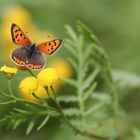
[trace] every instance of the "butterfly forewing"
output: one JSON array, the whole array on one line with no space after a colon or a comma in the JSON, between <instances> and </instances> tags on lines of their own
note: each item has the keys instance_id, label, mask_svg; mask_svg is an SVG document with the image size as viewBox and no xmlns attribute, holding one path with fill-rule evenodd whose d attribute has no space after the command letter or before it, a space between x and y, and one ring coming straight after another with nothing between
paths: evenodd
<instances>
[{"instance_id":1,"label":"butterfly forewing","mask_svg":"<svg viewBox=\"0 0 140 140\"><path fill-rule=\"evenodd\" d=\"M55 39L53 40L39 44L37 46L38 50L46 54L50 55L54 53L61 45L62 44L62 40L60 39Z\"/></svg>"},{"instance_id":2,"label":"butterfly forewing","mask_svg":"<svg viewBox=\"0 0 140 140\"><path fill-rule=\"evenodd\" d=\"M30 46L31 42L30 40L25 34L16 24L12 24L11 27L11 31L12 41L16 44L23 46Z\"/></svg>"}]
</instances>

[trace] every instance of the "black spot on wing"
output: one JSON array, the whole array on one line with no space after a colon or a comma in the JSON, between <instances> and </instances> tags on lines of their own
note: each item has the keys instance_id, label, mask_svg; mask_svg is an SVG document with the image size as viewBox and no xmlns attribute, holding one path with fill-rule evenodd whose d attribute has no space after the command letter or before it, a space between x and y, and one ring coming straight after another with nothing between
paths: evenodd
<instances>
[{"instance_id":1,"label":"black spot on wing","mask_svg":"<svg viewBox=\"0 0 140 140\"><path fill-rule=\"evenodd\" d=\"M18 31L20 30L16 30L15 33Z\"/></svg>"},{"instance_id":2,"label":"black spot on wing","mask_svg":"<svg viewBox=\"0 0 140 140\"><path fill-rule=\"evenodd\" d=\"M54 41L55 47L56 45L56 41Z\"/></svg>"}]
</instances>

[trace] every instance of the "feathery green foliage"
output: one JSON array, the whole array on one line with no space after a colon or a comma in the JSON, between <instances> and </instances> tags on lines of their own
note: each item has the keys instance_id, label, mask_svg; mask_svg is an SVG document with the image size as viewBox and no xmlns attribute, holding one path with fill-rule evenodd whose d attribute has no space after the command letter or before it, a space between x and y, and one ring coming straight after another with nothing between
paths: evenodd
<instances>
[{"instance_id":1,"label":"feathery green foliage","mask_svg":"<svg viewBox=\"0 0 140 140\"><path fill-rule=\"evenodd\" d=\"M68 58L69 63L70 62L74 69L76 74L76 78L74 79L62 79L66 82L71 85L75 85L73 88L75 89L75 93L72 93L76 96L68 95L64 96L66 97L60 97L61 101L66 102L74 102L79 109L80 113L74 112L75 111L75 107L70 111L69 109L69 113L73 114L74 117L70 119L73 123L73 119L76 119L75 114L77 117L77 121L79 121L79 127L86 130L90 128L93 126L97 126L97 130L96 128L90 130L101 134L105 132L103 132L103 128L107 128L105 127L107 126L103 125L99 129L99 125L102 121L102 123L106 124L106 122L112 119L115 119L114 113L118 112L118 102L117 97L112 78L110 66L109 61L107 57L107 55L101 45L101 44L91 31L84 24L79 21L77 23L77 28L78 32L75 32L70 26L66 26L66 31L67 29L68 36L65 41L65 46L71 54ZM98 100L94 98L94 94L98 91L98 94L95 95L101 97L99 96L105 95L109 96L111 100L106 100L106 98L101 99L103 100ZM104 135L113 135L110 130L115 130L115 128L114 124L111 124L108 129L108 133ZM94 58L90 56L94 56L95 60ZM88 119L91 118L90 120Z\"/></svg>"},{"instance_id":2,"label":"feathery green foliage","mask_svg":"<svg viewBox=\"0 0 140 140\"><path fill-rule=\"evenodd\" d=\"M13 107L11 107L11 111L7 114L0 120L0 124L15 129L24 123L26 124L26 134L28 135L35 127L38 131L45 126L51 117L56 117L62 120L76 132L81 135L97 139L109 140L110 139L118 139L117 121L122 112L118 100L118 94L115 85L119 89L124 88L123 80L125 81L125 85L130 84L134 87L139 87L139 78L134 76L129 75L136 85L133 85L129 79L125 78L125 75L121 76L121 73L113 72L113 76L112 78L112 72L107 54L106 53L98 39L95 37L91 30L86 27L82 22L78 21L76 31L67 25L66 27L67 35L68 35L64 42L64 46L69 52L68 60L72 67L75 73L75 78L67 79L63 77L60 77L69 87L73 89L71 93L65 91L65 94L61 95L57 98L40 98L33 94L37 99L40 99L40 102L34 102L17 97L13 94L11 86L9 86L11 94L7 94L1 91L0 90L0 94L6 98L5 102L1 102L0 104L4 105L13 104ZM52 87L50 88L55 95L55 93ZM29 74L32 74L31 70ZM113 77L116 80L114 82ZM137 130L135 134L137 136ZM121 78L121 82L119 81Z\"/></svg>"}]
</instances>

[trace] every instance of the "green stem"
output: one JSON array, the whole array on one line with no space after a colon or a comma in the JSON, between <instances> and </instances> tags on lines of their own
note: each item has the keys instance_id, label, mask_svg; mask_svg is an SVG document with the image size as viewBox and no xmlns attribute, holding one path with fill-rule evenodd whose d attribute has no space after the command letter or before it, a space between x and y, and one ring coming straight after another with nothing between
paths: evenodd
<instances>
[{"instance_id":1,"label":"green stem","mask_svg":"<svg viewBox=\"0 0 140 140\"><path fill-rule=\"evenodd\" d=\"M82 126L86 125L85 124L84 111L84 103L82 99L83 97L82 98L83 94L83 87L82 89L83 81L82 83L83 79L83 61L82 56L83 58L82 54L83 56L82 51L82 44L80 47L79 44L77 44L78 48L78 77L77 78L78 84L77 88L78 86L78 92L77 90L78 94L78 98L80 111L81 116L82 120Z\"/></svg>"},{"instance_id":2,"label":"green stem","mask_svg":"<svg viewBox=\"0 0 140 140\"><path fill-rule=\"evenodd\" d=\"M29 100L24 100L26 99L19 98L13 95L9 95L1 91L0 90L0 94L6 97L14 99L10 101L13 102L17 101L27 103L34 105L36 105L40 107L46 107L44 106L43 105Z\"/></svg>"},{"instance_id":3,"label":"green stem","mask_svg":"<svg viewBox=\"0 0 140 140\"><path fill-rule=\"evenodd\" d=\"M5 93L2 91L0 91L0 94L3 96L7 97L11 97L12 96Z\"/></svg>"},{"instance_id":4,"label":"green stem","mask_svg":"<svg viewBox=\"0 0 140 140\"><path fill-rule=\"evenodd\" d=\"M13 91L11 85L11 79L8 79L8 85L11 97L13 95Z\"/></svg>"},{"instance_id":5,"label":"green stem","mask_svg":"<svg viewBox=\"0 0 140 140\"><path fill-rule=\"evenodd\" d=\"M36 99L41 100L43 99L38 97L38 95L37 97L35 93L32 93L32 94Z\"/></svg>"},{"instance_id":6,"label":"green stem","mask_svg":"<svg viewBox=\"0 0 140 140\"><path fill-rule=\"evenodd\" d=\"M16 103L16 100L9 100L11 101L0 102L0 105L4 105L12 103Z\"/></svg>"},{"instance_id":7,"label":"green stem","mask_svg":"<svg viewBox=\"0 0 140 140\"><path fill-rule=\"evenodd\" d=\"M41 104L39 104L39 103L28 100L27 100L13 96L12 97L17 101L27 103L41 107L46 108L46 107Z\"/></svg>"},{"instance_id":8,"label":"green stem","mask_svg":"<svg viewBox=\"0 0 140 140\"><path fill-rule=\"evenodd\" d=\"M49 92L49 87L47 86L45 86L46 92L47 90L47 94L51 99L51 96Z\"/></svg>"},{"instance_id":9,"label":"green stem","mask_svg":"<svg viewBox=\"0 0 140 140\"><path fill-rule=\"evenodd\" d=\"M39 97L34 93L31 94L37 99L41 101L48 99L48 97Z\"/></svg>"},{"instance_id":10,"label":"green stem","mask_svg":"<svg viewBox=\"0 0 140 140\"><path fill-rule=\"evenodd\" d=\"M58 108L58 111L63 119L64 119L65 123L74 130L74 131L83 136L88 137L94 139L92 138L96 139L95 138L99 140L109 140L110 138L106 136L100 136L92 133L86 132L88 131L83 131L74 126L65 115L63 112L62 108L61 107L56 101L55 99L54 101Z\"/></svg>"},{"instance_id":11,"label":"green stem","mask_svg":"<svg viewBox=\"0 0 140 140\"><path fill-rule=\"evenodd\" d=\"M51 85L50 87L53 93L55 98L53 99L56 100L57 98L57 97L54 89Z\"/></svg>"},{"instance_id":12,"label":"green stem","mask_svg":"<svg viewBox=\"0 0 140 140\"><path fill-rule=\"evenodd\" d=\"M83 131L74 126L65 115L63 111L61 106L60 105L57 101L58 100L52 99L54 102L57 108L59 113L60 113L60 115L68 126L72 128L74 131L83 136L85 136L91 138L95 138L99 140L109 140L109 137L103 136L101 136L87 132L88 131ZM54 93L55 95L55 91L53 91ZM49 95L49 90L48 93Z\"/></svg>"},{"instance_id":13,"label":"green stem","mask_svg":"<svg viewBox=\"0 0 140 140\"><path fill-rule=\"evenodd\" d=\"M36 76L29 68L28 71L30 74L32 76L36 78Z\"/></svg>"}]
</instances>

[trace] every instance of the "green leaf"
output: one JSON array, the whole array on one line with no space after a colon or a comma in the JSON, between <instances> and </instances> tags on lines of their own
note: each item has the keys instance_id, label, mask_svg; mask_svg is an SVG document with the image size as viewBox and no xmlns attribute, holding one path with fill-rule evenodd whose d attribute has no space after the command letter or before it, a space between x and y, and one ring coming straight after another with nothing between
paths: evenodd
<instances>
[{"instance_id":1,"label":"green leaf","mask_svg":"<svg viewBox=\"0 0 140 140\"><path fill-rule=\"evenodd\" d=\"M77 72L77 65L75 61L71 58L69 56L68 60L76 72Z\"/></svg>"},{"instance_id":2,"label":"green leaf","mask_svg":"<svg viewBox=\"0 0 140 140\"><path fill-rule=\"evenodd\" d=\"M111 103L111 96L106 93L96 92L94 92L91 97L94 99L98 100L99 101L105 101L109 103L110 101Z\"/></svg>"},{"instance_id":3,"label":"green leaf","mask_svg":"<svg viewBox=\"0 0 140 140\"><path fill-rule=\"evenodd\" d=\"M26 130L26 135L28 135L33 129L35 125L35 120L33 120L35 119L31 120Z\"/></svg>"},{"instance_id":4,"label":"green leaf","mask_svg":"<svg viewBox=\"0 0 140 140\"><path fill-rule=\"evenodd\" d=\"M72 79L68 79L63 77L59 77L61 80L68 84L72 86L77 87L77 82L76 81Z\"/></svg>"},{"instance_id":5,"label":"green leaf","mask_svg":"<svg viewBox=\"0 0 140 140\"><path fill-rule=\"evenodd\" d=\"M91 41L95 43L100 46L101 44L97 38L88 27L81 22L82 21L77 21L77 25L79 32L85 36L88 41Z\"/></svg>"},{"instance_id":6,"label":"green leaf","mask_svg":"<svg viewBox=\"0 0 140 140\"><path fill-rule=\"evenodd\" d=\"M17 119L14 124L13 127L14 130L21 124L23 120L19 119Z\"/></svg>"},{"instance_id":7,"label":"green leaf","mask_svg":"<svg viewBox=\"0 0 140 140\"><path fill-rule=\"evenodd\" d=\"M93 47L92 44L90 44L86 46L84 50L84 57L83 55L84 59L84 63L85 62L88 60L89 62L90 53L91 55Z\"/></svg>"},{"instance_id":8,"label":"green leaf","mask_svg":"<svg viewBox=\"0 0 140 140\"><path fill-rule=\"evenodd\" d=\"M13 108L14 111L25 114L31 113L28 111L23 109L17 108Z\"/></svg>"},{"instance_id":9,"label":"green leaf","mask_svg":"<svg viewBox=\"0 0 140 140\"><path fill-rule=\"evenodd\" d=\"M66 43L65 46L66 50L67 48L69 52L76 58L77 58L77 54L75 50L76 49L72 47Z\"/></svg>"},{"instance_id":10,"label":"green leaf","mask_svg":"<svg viewBox=\"0 0 140 140\"><path fill-rule=\"evenodd\" d=\"M91 86L91 84L95 79L97 76L99 72L99 69L95 69L93 73L88 76L84 82L83 89L84 90L90 86Z\"/></svg>"},{"instance_id":11,"label":"green leaf","mask_svg":"<svg viewBox=\"0 0 140 140\"><path fill-rule=\"evenodd\" d=\"M123 71L119 70L114 70L112 73L115 81L116 81L118 86L121 88L126 87L126 86L130 88L133 87L140 87L140 76L139 75L128 72Z\"/></svg>"},{"instance_id":12,"label":"green leaf","mask_svg":"<svg viewBox=\"0 0 140 140\"><path fill-rule=\"evenodd\" d=\"M67 109L63 109L64 114L67 116L76 116L80 115L80 113L79 109L75 108L69 108Z\"/></svg>"},{"instance_id":13,"label":"green leaf","mask_svg":"<svg viewBox=\"0 0 140 140\"><path fill-rule=\"evenodd\" d=\"M74 31L70 26L66 25L65 27L67 31L67 32L72 39L72 40L76 42L77 40L77 36L75 31L74 33Z\"/></svg>"},{"instance_id":14,"label":"green leaf","mask_svg":"<svg viewBox=\"0 0 140 140\"><path fill-rule=\"evenodd\" d=\"M13 103L17 103L16 102L15 100L12 100L8 101L0 102L0 105L5 105Z\"/></svg>"},{"instance_id":15,"label":"green leaf","mask_svg":"<svg viewBox=\"0 0 140 140\"><path fill-rule=\"evenodd\" d=\"M73 118L71 118L70 122L75 126L80 128L81 126L81 119L75 119L75 117Z\"/></svg>"},{"instance_id":16,"label":"green leaf","mask_svg":"<svg viewBox=\"0 0 140 140\"><path fill-rule=\"evenodd\" d=\"M58 97L58 100L64 102L77 102L78 100L77 96L67 95L63 96L65 95L62 95Z\"/></svg>"},{"instance_id":17,"label":"green leaf","mask_svg":"<svg viewBox=\"0 0 140 140\"><path fill-rule=\"evenodd\" d=\"M101 102L97 104L90 108L85 112L84 111L84 116L87 116L100 109L105 103L106 102Z\"/></svg>"},{"instance_id":18,"label":"green leaf","mask_svg":"<svg viewBox=\"0 0 140 140\"><path fill-rule=\"evenodd\" d=\"M77 40L76 43L76 47L80 47L82 50L83 46L83 41L84 43L83 36L81 35L79 35Z\"/></svg>"},{"instance_id":19,"label":"green leaf","mask_svg":"<svg viewBox=\"0 0 140 140\"><path fill-rule=\"evenodd\" d=\"M50 117L49 115L47 116L46 116L42 122L38 127L37 130L39 131L43 126L44 128L44 126L48 121Z\"/></svg>"},{"instance_id":20,"label":"green leaf","mask_svg":"<svg viewBox=\"0 0 140 140\"><path fill-rule=\"evenodd\" d=\"M94 91L97 86L97 82L94 82L90 88L86 91L85 90L83 99L84 101L88 99Z\"/></svg>"}]
</instances>

